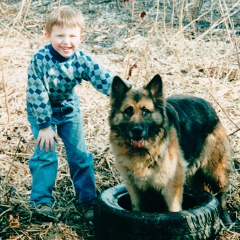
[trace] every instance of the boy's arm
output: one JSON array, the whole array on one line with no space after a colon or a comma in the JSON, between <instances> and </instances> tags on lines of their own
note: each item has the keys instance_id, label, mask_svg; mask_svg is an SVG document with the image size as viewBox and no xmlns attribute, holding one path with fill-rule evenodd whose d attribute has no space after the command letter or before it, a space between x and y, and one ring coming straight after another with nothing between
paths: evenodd
<instances>
[{"instance_id":1,"label":"boy's arm","mask_svg":"<svg viewBox=\"0 0 240 240\"><path fill-rule=\"evenodd\" d=\"M43 77L43 71L41 68L41 61L36 57L31 60L31 61L28 68L28 77L26 97L27 104L31 111L33 115L36 119L40 129L45 128L51 125L51 120L52 110L47 89L44 84Z\"/></svg>"},{"instance_id":2,"label":"boy's arm","mask_svg":"<svg viewBox=\"0 0 240 240\"><path fill-rule=\"evenodd\" d=\"M27 94L27 103L28 107L35 118L40 129L38 135L36 142L36 146L40 145L39 146L41 151L45 145L45 149L48 153L49 148L52 152L54 149L54 140L57 141L56 134L51 127L51 117L52 111L49 99L48 93L44 84L42 75L41 66L41 61L36 61L38 60L33 58L29 65L28 71Z\"/></svg>"},{"instance_id":3,"label":"boy's arm","mask_svg":"<svg viewBox=\"0 0 240 240\"><path fill-rule=\"evenodd\" d=\"M110 95L111 88L112 82L114 75L112 72L106 69L94 61L91 57L84 55L85 54L81 52L82 57L84 62L84 66L82 74L82 79L83 79L92 83L92 84L96 90L106 95Z\"/></svg>"}]
</instances>

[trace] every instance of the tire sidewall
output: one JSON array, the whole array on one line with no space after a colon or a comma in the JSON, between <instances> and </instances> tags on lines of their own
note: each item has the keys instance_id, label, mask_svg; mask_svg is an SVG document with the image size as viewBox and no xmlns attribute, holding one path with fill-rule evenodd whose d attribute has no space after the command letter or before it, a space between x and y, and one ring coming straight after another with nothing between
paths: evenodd
<instances>
[{"instance_id":1,"label":"tire sidewall","mask_svg":"<svg viewBox=\"0 0 240 240\"><path fill-rule=\"evenodd\" d=\"M94 222L96 239L113 240L139 240L174 239L213 239L220 230L220 205L216 198L209 193L204 191L194 196L197 202L196 206L192 209L171 213L154 213L136 212L125 209L119 205L119 199L125 195L128 194L125 185L121 184L103 191L100 195L94 209L95 223Z\"/></svg>"}]
</instances>

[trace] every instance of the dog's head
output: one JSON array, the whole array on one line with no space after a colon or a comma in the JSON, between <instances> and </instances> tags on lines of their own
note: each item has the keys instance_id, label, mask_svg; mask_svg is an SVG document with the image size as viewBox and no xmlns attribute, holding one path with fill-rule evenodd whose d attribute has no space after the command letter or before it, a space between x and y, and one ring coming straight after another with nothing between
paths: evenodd
<instances>
[{"instance_id":1,"label":"dog's head","mask_svg":"<svg viewBox=\"0 0 240 240\"><path fill-rule=\"evenodd\" d=\"M113 79L111 95L111 110L109 119L111 130L111 136L114 135L114 139L125 144L131 145L135 148L139 148L148 147L159 135L164 125L165 115L165 103L162 90L163 86L162 80L160 76L156 75L147 85L141 88L133 88L117 76Z\"/></svg>"}]
</instances>

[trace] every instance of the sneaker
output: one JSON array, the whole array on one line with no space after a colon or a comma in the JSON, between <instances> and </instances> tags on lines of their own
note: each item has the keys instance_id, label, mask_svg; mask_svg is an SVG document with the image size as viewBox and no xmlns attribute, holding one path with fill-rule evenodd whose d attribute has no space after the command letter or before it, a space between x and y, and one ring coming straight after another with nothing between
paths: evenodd
<instances>
[{"instance_id":1,"label":"sneaker","mask_svg":"<svg viewBox=\"0 0 240 240\"><path fill-rule=\"evenodd\" d=\"M85 205L87 206L77 207L78 211L79 210L83 217L86 222L92 225L93 225L93 220L94 216L93 205Z\"/></svg>"},{"instance_id":2,"label":"sneaker","mask_svg":"<svg viewBox=\"0 0 240 240\"><path fill-rule=\"evenodd\" d=\"M53 212L52 207L50 204L46 203L41 203L37 205L36 205L34 209L38 216L39 217L43 220L46 221L52 221L56 220L56 219Z\"/></svg>"}]
</instances>

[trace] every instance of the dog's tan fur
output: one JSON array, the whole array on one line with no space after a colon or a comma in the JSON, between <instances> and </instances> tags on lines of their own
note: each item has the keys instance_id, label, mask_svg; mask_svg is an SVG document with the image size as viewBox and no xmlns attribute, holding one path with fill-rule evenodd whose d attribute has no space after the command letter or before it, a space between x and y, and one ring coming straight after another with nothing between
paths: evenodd
<instances>
[{"instance_id":1,"label":"dog's tan fur","mask_svg":"<svg viewBox=\"0 0 240 240\"><path fill-rule=\"evenodd\" d=\"M161 193L165 201L170 212L182 211L182 202L183 190L185 183L193 189L202 188L206 185L210 184L211 190L216 194L220 194L220 200L222 208L226 210L226 203L224 195L229 183L228 179L231 169L231 159L230 148L228 138L223 127L219 121L213 131L207 136L199 158L192 164L186 161L183 154L183 150L180 145L178 133L176 128L173 124L168 128L166 118L156 111L156 104L154 99L157 90L144 88L138 89L132 89L128 88L117 111L112 111L110 118L110 125L111 127L110 138L113 151L116 161L116 166L120 173L125 183L131 199L132 207L134 211L141 211L140 202L139 191L145 191L150 188L152 188ZM162 123L162 127L155 138L146 138L143 143L143 147L137 149L130 145L128 141L121 137L120 132L113 128L122 122L126 122L126 117L124 112L130 105L133 110L133 114L128 119L129 123L137 123L146 122L143 116L142 109L148 109L151 113L151 121ZM204 180L195 175L200 169L205 178ZM112 97L112 109L116 102ZM149 97L149 91L153 91L151 97ZM137 94L141 97L136 101Z\"/></svg>"},{"instance_id":2,"label":"dog's tan fur","mask_svg":"<svg viewBox=\"0 0 240 240\"><path fill-rule=\"evenodd\" d=\"M175 129L170 129L170 135L171 147L168 146L168 141L164 142L160 142L149 148L147 152L139 158L139 156L130 156L128 153L127 147L123 145L120 147L117 140L111 132L111 138L116 140L112 142L112 146L116 161L116 165L126 185L131 198L133 210L140 211L139 207L138 198L135 187L135 184L140 190L145 190L152 186L154 186L157 190L161 190L169 207L169 211L173 212L181 210L182 197L183 185L185 181L185 174L186 164L179 149L179 145L176 137L176 133Z\"/></svg>"}]
</instances>

